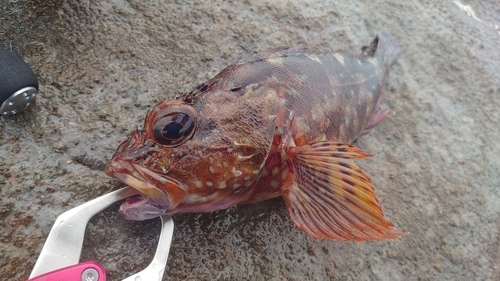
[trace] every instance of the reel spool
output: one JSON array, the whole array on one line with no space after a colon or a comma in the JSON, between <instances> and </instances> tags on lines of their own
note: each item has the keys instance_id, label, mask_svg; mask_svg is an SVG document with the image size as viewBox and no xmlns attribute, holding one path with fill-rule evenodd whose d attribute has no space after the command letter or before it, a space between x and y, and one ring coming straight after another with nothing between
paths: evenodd
<instances>
[{"instance_id":1,"label":"reel spool","mask_svg":"<svg viewBox=\"0 0 500 281\"><path fill-rule=\"evenodd\" d=\"M39 88L38 80L30 67L19 57L14 53L0 47L0 115L9 116L16 114L26 109L30 103L34 100Z\"/></svg>"}]
</instances>

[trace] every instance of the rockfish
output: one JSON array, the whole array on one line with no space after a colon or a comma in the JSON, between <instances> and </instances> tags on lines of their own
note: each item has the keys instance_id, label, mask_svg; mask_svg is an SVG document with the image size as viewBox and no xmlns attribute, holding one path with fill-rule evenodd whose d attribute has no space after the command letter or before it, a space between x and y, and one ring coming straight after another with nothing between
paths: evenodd
<instances>
[{"instance_id":1,"label":"rockfish","mask_svg":"<svg viewBox=\"0 0 500 281\"><path fill-rule=\"evenodd\" d=\"M282 47L246 57L227 67L213 78L175 99L165 99L154 106L146 115L143 129L134 131L119 147L105 168L107 174L137 189L142 194L129 198L120 208L120 212L126 219L145 220L164 214L217 211L239 204L246 204L283 196L290 216L295 225L315 238L362 241L366 240L393 239L406 234L393 229L393 224L385 218L377 200L370 178L352 161L370 156L351 144L357 137L368 132L388 114L379 107L384 95L382 90L391 67L396 61L402 49L387 33L380 32L369 46L365 47L357 54L344 52L316 54L307 49Z\"/></svg>"}]
</instances>

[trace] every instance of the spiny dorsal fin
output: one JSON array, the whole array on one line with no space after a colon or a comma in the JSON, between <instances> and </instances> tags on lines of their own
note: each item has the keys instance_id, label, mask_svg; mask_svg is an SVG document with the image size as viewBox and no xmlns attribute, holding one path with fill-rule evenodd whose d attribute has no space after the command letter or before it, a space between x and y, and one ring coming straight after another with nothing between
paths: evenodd
<instances>
[{"instance_id":1,"label":"spiny dorsal fin","mask_svg":"<svg viewBox=\"0 0 500 281\"><path fill-rule=\"evenodd\" d=\"M331 142L321 142L316 144L297 147L289 147L286 152L290 153L294 176L291 184L283 188L282 193L290 215L296 225L313 237L330 239L362 241L367 240L394 239L407 233L390 229L395 225L385 218L375 195L372 184L368 176L358 167L352 163L352 159L362 159L370 156L353 146Z\"/></svg>"}]
</instances>

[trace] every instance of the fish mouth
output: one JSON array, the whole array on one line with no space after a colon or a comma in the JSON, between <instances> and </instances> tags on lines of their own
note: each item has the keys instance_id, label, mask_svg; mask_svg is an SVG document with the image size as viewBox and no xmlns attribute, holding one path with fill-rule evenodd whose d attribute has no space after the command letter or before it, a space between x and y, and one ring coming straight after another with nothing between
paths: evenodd
<instances>
[{"instance_id":1,"label":"fish mouth","mask_svg":"<svg viewBox=\"0 0 500 281\"><path fill-rule=\"evenodd\" d=\"M128 198L120 207L119 212L125 219L132 220L144 220L154 218L164 214L176 208L182 200L186 194L186 190L185 185L173 178L155 172L136 164L117 159L112 159L107 165L105 169L107 175L117 179L126 184L136 189L140 194Z\"/></svg>"}]
</instances>

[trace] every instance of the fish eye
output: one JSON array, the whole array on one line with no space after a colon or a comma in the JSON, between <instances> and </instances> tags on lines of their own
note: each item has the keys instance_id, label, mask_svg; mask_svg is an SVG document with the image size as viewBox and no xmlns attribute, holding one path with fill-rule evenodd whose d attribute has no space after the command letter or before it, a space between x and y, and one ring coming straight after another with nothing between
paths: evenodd
<instances>
[{"instance_id":1,"label":"fish eye","mask_svg":"<svg viewBox=\"0 0 500 281\"><path fill-rule=\"evenodd\" d=\"M186 105L180 106L167 106L164 108L157 111L149 126L146 124L146 128L153 141L159 144L170 147L175 147L180 145L191 138L194 133L196 126L196 113L193 107Z\"/></svg>"}]
</instances>

